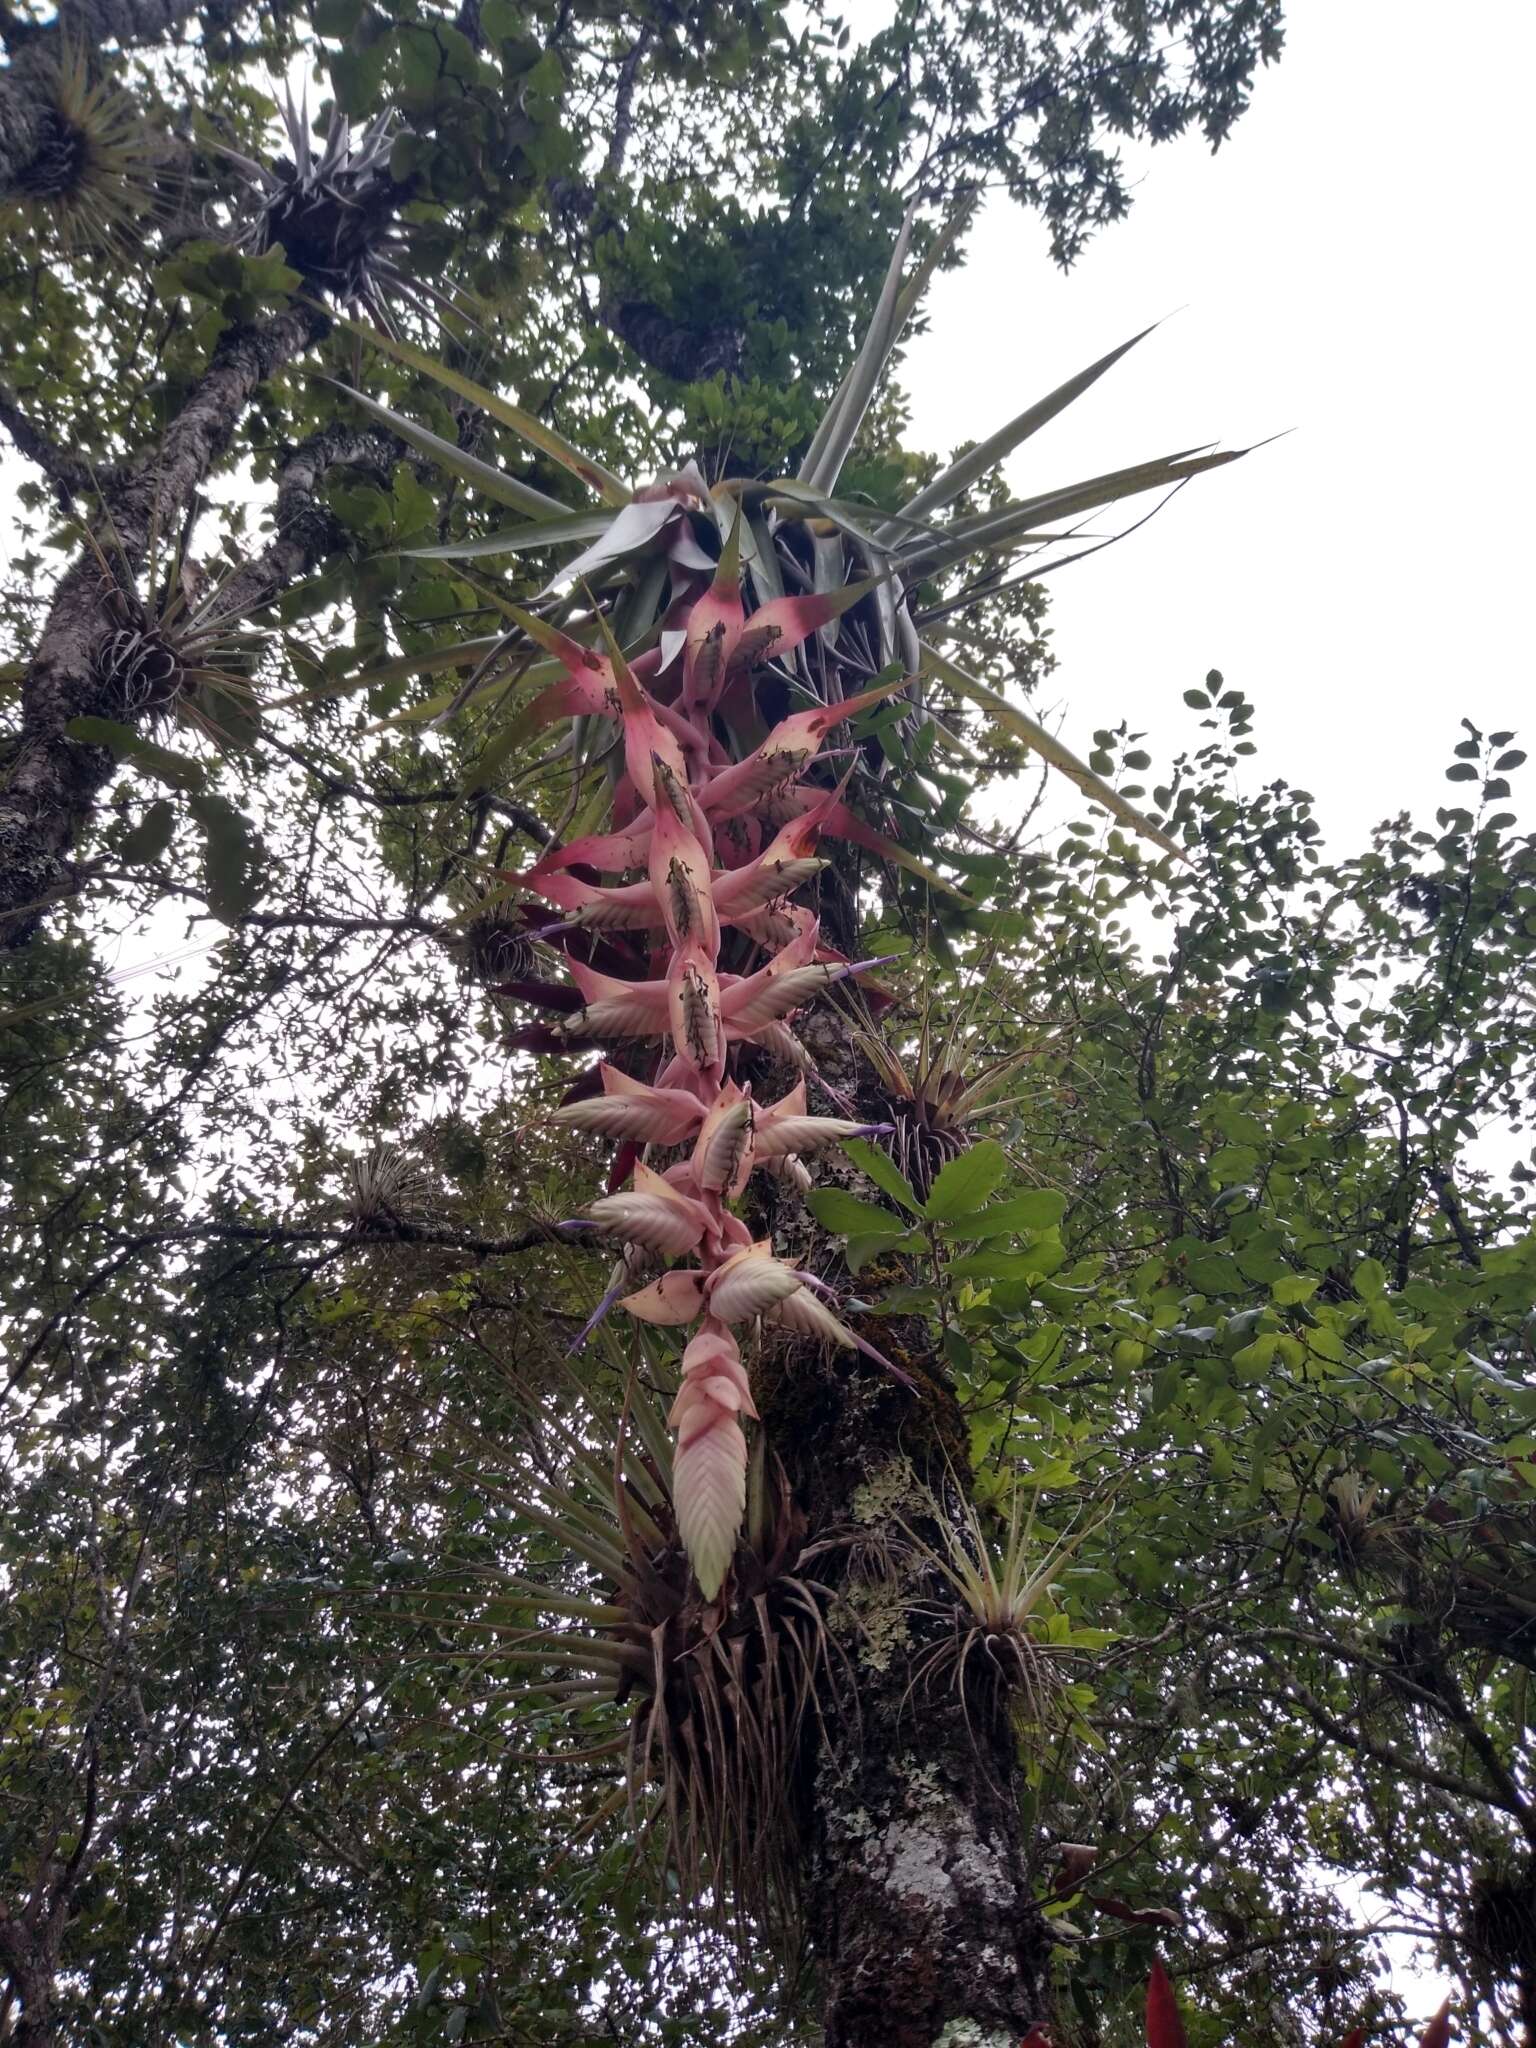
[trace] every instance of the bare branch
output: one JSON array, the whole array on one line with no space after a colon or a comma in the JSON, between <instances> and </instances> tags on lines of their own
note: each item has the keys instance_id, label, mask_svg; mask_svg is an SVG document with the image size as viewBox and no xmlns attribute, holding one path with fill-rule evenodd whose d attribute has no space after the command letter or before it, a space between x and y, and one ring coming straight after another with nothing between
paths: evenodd
<instances>
[{"instance_id":1,"label":"bare branch","mask_svg":"<svg viewBox=\"0 0 1536 2048\"><path fill-rule=\"evenodd\" d=\"M347 540L345 532L318 495L328 473L339 467L359 467L387 480L394 463L407 453L403 445L380 431L339 424L322 429L300 445L285 462L280 475L275 512L275 537L262 553L226 580L219 590L219 608L233 623L268 607L293 582L306 575Z\"/></svg>"},{"instance_id":2,"label":"bare branch","mask_svg":"<svg viewBox=\"0 0 1536 2048\"><path fill-rule=\"evenodd\" d=\"M39 467L55 486L63 507L68 509L74 496L87 490L92 482L88 466L65 452L28 416L14 392L6 384L0 383L0 424L23 459Z\"/></svg>"},{"instance_id":3,"label":"bare branch","mask_svg":"<svg viewBox=\"0 0 1536 2048\"><path fill-rule=\"evenodd\" d=\"M634 126L634 93L639 71L652 36L652 26L648 23L643 26L620 66L610 142L603 166L603 175L610 179L619 177Z\"/></svg>"}]
</instances>

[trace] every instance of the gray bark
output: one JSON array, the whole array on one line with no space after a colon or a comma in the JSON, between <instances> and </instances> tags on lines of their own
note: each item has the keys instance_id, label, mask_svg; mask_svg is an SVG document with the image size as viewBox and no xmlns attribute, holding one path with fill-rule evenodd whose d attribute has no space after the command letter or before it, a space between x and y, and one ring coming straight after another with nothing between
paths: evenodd
<instances>
[{"instance_id":1,"label":"gray bark","mask_svg":"<svg viewBox=\"0 0 1536 2048\"><path fill-rule=\"evenodd\" d=\"M826 2048L1015 2048L1046 2013L1049 1937L1030 1882L1030 1841L1021 1815L1018 1741L1006 1693L973 1685L963 1703L946 1670L929 1682L921 1670L922 1647L947 1629L945 1619L911 1617L914 1593L930 1609L946 1600L946 1583L913 1551L908 1531L933 1515L933 1494L969 1471L968 1431L922 1319L885 1318L865 1331L916 1385L907 1387L872 1363L794 1352L758 1392L766 1429L816 1527L855 1529L863 1556L889 1562L871 1575L851 1552L845 1590L865 1625L844 1637L845 1662L831 1667L803 1843L806 1924L819 1977ZM836 1015L809 1018L804 1033L821 1073L873 1117L881 1111ZM798 1206L771 1221L781 1252L822 1272L833 1263Z\"/></svg>"},{"instance_id":2,"label":"gray bark","mask_svg":"<svg viewBox=\"0 0 1536 2048\"><path fill-rule=\"evenodd\" d=\"M43 138L47 102L38 85L45 68L44 54L35 47L24 48L0 74L0 200L26 185L28 171L37 158Z\"/></svg>"},{"instance_id":3,"label":"gray bark","mask_svg":"<svg viewBox=\"0 0 1536 2048\"><path fill-rule=\"evenodd\" d=\"M387 488L393 464L408 452L402 443L379 431L340 425L320 430L298 447L283 465L275 505L275 537L262 553L229 576L219 588L218 609L232 621L247 618L271 605L291 584L311 572L319 562L345 544L347 535L318 494L329 471L342 466L372 471Z\"/></svg>"},{"instance_id":4,"label":"gray bark","mask_svg":"<svg viewBox=\"0 0 1536 2048\"><path fill-rule=\"evenodd\" d=\"M0 1904L0 1968L7 1978L7 2006L16 2008L15 2024L6 2037L14 2048L53 2048L57 2038L54 2022L54 1993L60 1943L65 1929L68 1907L64 1898L56 1895L38 1901L34 1908L14 1917Z\"/></svg>"},{"instance_id":5,"label":"gray bark","mask_svg":"<svg viewBox=\"0 0 1536 2048\"><path fill-rule=\"evenodd\" d=\"M70 851L115 763L110 751L69 739L64 727L82 714L122 718L97 667L96 651L116 620L97 557L86 551L64 573L35 655L22 681L22 716L0 802L0 948L21 945L37 927L48 906L78 885ZM153 536L176 537L197 490L229 446L248 402L268 376L301 353L323 331L324 315L295 307L225 338L155 454L119 476L111 492L113 550L135 572L143 565Z\"/></svg>"}]
</instances>

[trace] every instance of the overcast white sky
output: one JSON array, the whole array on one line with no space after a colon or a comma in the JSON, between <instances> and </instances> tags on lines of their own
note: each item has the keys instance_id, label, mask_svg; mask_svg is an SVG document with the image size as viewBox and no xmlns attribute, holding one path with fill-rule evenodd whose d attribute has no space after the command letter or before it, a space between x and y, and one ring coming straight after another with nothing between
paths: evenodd
<instances>
[{"instance_id":1,"label":"overcast white sky","mask_svg":"<svg viewBox=\"0 0 1536 2048\"><path fill-rule=\"evenodd\" d=\"M1141 533L1052 580L1058 671L1050 686L1066 741L1087 753L1093 729L1129 718L1159 760L1197 739L1199 718L1180 699L1214 665L1258 705L1253 784L1280 774L1314 792L1331 849L1352 851L1375 820L1406 806L1427 813L1453 795L1443 775L1464 714L1488 729L1536 725L1531 628L1533 400L1530 80L1536 73L1536 3L1521 0L1290 0L1286 57L1259 80L1253 106L1214 159L1194 138L1139 155L1146 172L1129 219L1103 232L1067 277L1050 265L1038 223L999 201L980 220L965 271L939 279L930 297L930 333L912 343L906 368L917 444L941 451L985 433L1151 319L1176 315L1010 464L1010 482L1036 489L1208 439L1236 446L1288 428L1289 437L1188 488ZM1513 804L1536 825L1536 770Z\"/></svg>"}]
</instances>

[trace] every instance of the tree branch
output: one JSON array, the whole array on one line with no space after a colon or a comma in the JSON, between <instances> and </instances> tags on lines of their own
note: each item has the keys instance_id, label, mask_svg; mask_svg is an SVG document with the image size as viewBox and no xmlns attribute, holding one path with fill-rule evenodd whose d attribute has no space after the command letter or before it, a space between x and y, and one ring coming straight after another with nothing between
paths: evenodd
<instances>
[{"instance_id":1,"label":"tree branch","mask_svg":"<svg viewBox=\"0 0 1536 2048\"><path fill-rule=\"evenodd\" d=\"M147 1251L160 1246L224 1241L277 1247L289 1246L314 1248L323 1260L388 1244L447 1249L475 1260L503 1257L560 1242L549 1228L535 1225L513 1237L492 1238L398 1218L371 1220L365 1227L352 1220L329 1227L293 1228L278 1224L210 1223L149 1229L116 1240L117 1250L77 1285L66 1302L50 1315L25 1348L0 1393L4 1399L22 1385L55 1331Z\"/></svg>"},{"instance_id":2,"label":"tree branch","mask_svg":"<svg viewBox=\"0 0 1536 2048\"><path fill-rule=\"evenodd\" d=\"M320 561L346 543L347 534L318 496L328 473L337 467L357 467L387 480L394 463L407 453L405 446L381 431L339 424L319 430L292 452L280 472L274 519L275 537L262 553L225 580L218 593L219 611L233 623L266 608L293 582L313 571Z\"/></svg>"},{"instance_id":3,"label":"tree branch","mask_svg":"<svg viewBox=\"0 0 1536 2048\"><path fill-rule=\"evenodd\" d=\"M89 467L59 448L45 432L27 415L13 391L0 382L0 426L9 436L18 454L42 470L56 488L63 506L67 511L74 496L85 491L92 482Z\"/></svg>"},{"instance_id":4,"label":"tree branch","mask_svg":"<svg viewBox=\"0 0 1536 2048\"><path fill-rule=\"evenodd\" d=\"M478 793L471 795L455 784L437 784L423 790L372 789L317 765L300 749L267 735L265 743L309 773L328 794L383 808L407 808L419 805L473 803L508 819L512 825L541 846L549 846L555 834L533 810L510 799Z\"/></svg>"},{"instance_id":5,"label":"tree branch","mask_svg":"<svg viewBox=\"0 0 1536 2048\"><path fill-rule=\"evenodd\" d=\"M1529 1839L1536 1839L1530 1811L1517 1796L1512 1800L1504 1784L1480 1784L1403 1754L1342 1721L1275 1658L1256 1645L1258 1656L1323 1732L1364 1760L1375 1762L1406 1779L1509 1813Z\"/></svg>"},{"instance_id":6,"label":"tree branch","mask_svg":"<svg viewBox=\"0 0 1536 2048\"><path fill-rule=\"evenodd\" d=\"M603 167L603 175L611 179L619 177L634 124L634 93L640 67L652 38L652 26L648 23L643 26L620 66L610 141Z\"/></svg>"},{"instance_id":7,"label":"tree branch","mask_svg":"<svg viewBox=\"0 0 1536 2048\"><path fill-rule=\"evenodd\" d=\"M80 885L69 851L117 763L109 750L70 739L65 729L74 718L91 714L121 720L127 711L97 664L98 648L116 622L113 590L104 583L98 558L86 549L64 574L22 686L22 718L7 785L0 797L0 949L23 944L37 927L47 906ZM326 331L326 316L319 309L293 305L259 325L237 329L225 337L156 450L117 478L112 494L113 540L129 571L136 573L146 558L153 535L178 533L200 486L230 445L249 402L264 382ZM274 562L261 572L265 588Z\"/></svg>"}]
</instances>

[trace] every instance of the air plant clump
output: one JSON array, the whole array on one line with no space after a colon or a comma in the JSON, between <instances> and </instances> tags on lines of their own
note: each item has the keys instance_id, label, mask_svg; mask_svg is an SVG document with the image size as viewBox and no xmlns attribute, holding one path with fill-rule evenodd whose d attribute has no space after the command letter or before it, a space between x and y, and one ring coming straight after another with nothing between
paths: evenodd
<instances>
[{"instance_id":1,"label":"air plant clump","mask_svg":"<svg viewBox=\"0 0 1536 2048\"><path fill-rule=\"evenodd\" d=\"M1050 1630L1055 1610L1052 1589L1058 1574L1090 1531L1037 1544L1033 1499L1027 1511L1022 1506L1022 1488L1014 1490L1003 1542L995 1546L967 1492L955 1486L952 1502L929 1496L921 1530L906 1525L912 1560L941 1581L942 1597L911 1603L913 1619L938 1631L913 1662L913 1690L948 1685L960 1699L968 1719L974 1705L1009 1703L1036 1727L1047 1725L1064 1687L1063 1662L1090 1641L1082 1631Z\"/></svg>"},{"instance_id":2,"label":"air plant clump","mask_svg":"<svg viewBox=\"0 0 1536 2048\"><path fill-rule=\"evenodd\" d=\"M1034 1054L1030 1048L986 1062L960 1035L961 1018L957 1016L935 1044L925 1017L917 1054L906 1059L878 1032L860 1028L853 1041L882 1089L892 1127L889 1147L898 1166L918 1196L926 1200L941 1169L974 1144L978 1125L1009 1104L998 1100L1001 1087Z\"/></svg>"},{"instance_id":3,"label":"air plant clump","mask_svg":"<svg viewBox=\"0 0 1536 2048\"><path fill-rule=\"evenodd\" d=\"M297 106L286 91L281 112L289 153L263 164L220 145L220 153L242 174L256 206L237 236L235 245L255 256L278 248L309 289L341 306L363 306L383 322L392 296L415 304L420 294L436 297L429 287L412 280L404 261L411 232L398 216L409 191L392 176L390 165L395 144L402 131L393 112L382 113L356 132L340 109L332 107L323 141L316 147L306 101Z\"/></svg>"},{"instance_id":4,"label":"air plant clump","mask_svg":"<svg viewBox=\"0 0 1536 2048\"><path fill-rule=\"evenodd\" d=\"M832 1542L808 1540L806 1521L760 1440L749 1464L744 1519L733 1572L735 1598L727 1605L704 1598L681 1540L674 1492L676 1457L660 1404L640 1372L631 1372L621 1405L589 1377L575 1394L576 1414L559 1415L531 1386L513 1382L525 1420L518 1437L525 1454L502 1486L487 1481L486 1470L506 1463L504 1448L472 1440L473 1463L449 1477L506 1504L523 1552L528 1534L552 1536L583 1569L581 1592L529 1578L526 1561L496 1576L496 1594L471 1625L495 1638L485 1661L526 1676L526 1693L568 1715L617 1704L628 1709L623 1729L581 1750L584 1760L612 1756L624 1762L624 1785L589 1825L627 1809L637 1844L673 1873L685 1900L711 1899L717 1918L744 1909L761 1926L794 1932L796 1895L796 1812L803 1736L815 1715L817 1682L827 1657L837 1655L823 1617L832 1592L817 1571ZM662 1380L667 1368L641 1345L643 1362Z\"/></svg>"},{"instance_id":5,"label":"air plant clump","mask_svg":"<svg viewBox=\"0 0 1536 2048\"><path fill-rule=\"evenodd\" d=\"M67 252L86 245L109 251L157 205L155 180L166 154L166 143L149 128L134 98L95 72L84 46L65 43L59 55L32 76L41 82L37 148L16 176L0 214L0 225L21 225L54 237Z\"/></svg>"},{"instance_id":6,"label":"air plant clump","mask_svg":"<svg viewBox=\"0 0 1536 2048\"><path fill-rule=\"evenodd\" d=\"M119 548L115 560L89 532L85 542L95 556L108 605L116 621L94 648L94 665L105 707L115 716L139 720L174 714L185 718L216 740L250 721L255 694L252 679L267 636L244 627L222 601L219 583L205 590L201 571L179 550L165 559L153 545L145 574L136 577Z\"/></svg>"},{"instance_id":7,"label":"air plant clump","mask_svg":"<svg viewBox=\"0 0 1536 2048\"><path fill-rule=\"evenodd\" d=\"M427 1179L419 1166L403 1148L385 1143L364 1156L350 1160L346 1170L345 1210L357 1227L363 1231L384 1229L421 1220L429 1192Z\"/></svg>"},{"instance_id":8,"label":"air plant clump","mask_svg":"<svg viewBox=\"0 0 1536 2048\"><path fill-rule=\"evenodd\" d=\"M535 966L535 949L528 936L527 920L520 907L500 895L486 899L458 927L453 944L464 976L481 983L516 981L531 977Z\"/></svg>"},{"instance_id":9,"label":"air plant clump","mask_svg":"<svg viewBox=\"0 0 1536 2048\"><path fill-rule=\"evenodd\" d=\"M1380 1518L1375 1509L1380 1491L1378 1485L1366 1483L1357 1473L1346 1471L1337 1475L1329 1482L1326 1501L1327 1521L1343 1560L1351 1565L1359 1563L1375 1539Z\"/></svg>"}]
</instances>

